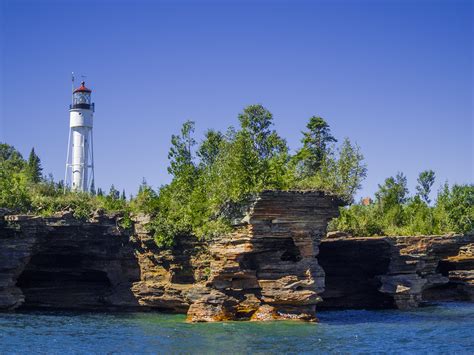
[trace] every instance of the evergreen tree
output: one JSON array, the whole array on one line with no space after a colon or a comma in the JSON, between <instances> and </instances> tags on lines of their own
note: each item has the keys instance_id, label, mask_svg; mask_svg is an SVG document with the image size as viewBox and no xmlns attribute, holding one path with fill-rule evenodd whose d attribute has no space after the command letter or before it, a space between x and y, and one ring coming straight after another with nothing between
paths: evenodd
<instances>
[{"instance_id":1,"label":"evergreen tree","mask_svg":"<svg viewBox=\"0 0 474 355\"><path fill-rule=\"evenodd\" d=\"M64 180L59 180L56 185L57 190L62 192L63 190L64 192Z\"/></svg>"},{"instance_id":2,"label":"evergreen tree","mask_svg":"<svg viewBox=\"0 0 474 355\"><path fill-rule=\"evenodd\" d=\"M121 198L124 202L126 200L126 196L125 189L123 189L122 192Z\"/></svg>"},{"instance_id":3,"label":"evergreen tree","mask_svg":"<svg viewBox=\"0 0 474 355\"><path fill-rule=\"evenodd\" d=\"M120 197L120 192L117 190L116 189L114 185L112 184L109 191L108 197L114 200L118 200Z\"/></svg>"},{"instance_id":4,"label":"evergreen tree","mask_svg":"<svg viewBox=\"0 0 474 355\"><path fill-rule=\"evenodd\" d=\"M322 117L312 116L307 125L307 131L303 131L303 137L301 141L303 143L303 147L298 151L295 157L298 167L299 174L303 177L311 176L320 170L329 152L329 144L338 141L331 134L329 125Z\"/></svg>"},{"instance_id":5,"label":"evergreen tree","mask_svg":"<svg viewBox=\"0 0 474 355\"><path fill-rule=\"evenodd\" d=\"M41 176L42 170L40 158L35 153L34 149L33 147L28 158L27 169L28 176L31 182L37 183L41 181Z\"/></svg>"},{"instance_id":6,"label":"evergreen tree","mask_svg":"<svg viewBox=\"0 0 474 355\"><path fill-rule=\"evenodd\" d=\"M222 142L223 142L224 138L223 134L217 131L212 130L208 130L205 134L205 138L201 144L197 152L197 155L200 159L200 167L210 167L216 160L220 151Z\"/></svg>"},{"instance_id":7,"label":"evergreen tree","mask_svg":"<svg viewBox=\"0 0 474 355\"><path fill-rule=\"evenodd\" d=\"M276 131L272 129L273 123L273 114L261 105L249 105L244 109L243 113L239 114L239 119L243 135L249 135L253 147L257 155L259 160L263 161L269 159L283 151L287 151L286 143L283 139L279 137Z\"/></svg>"},{"instance_id":8,"label":"evergreen tree","mask_svg":"<svg viewBox=\"0 0 474 355\"><path fill-rule=\"evenodd\" d=\"M94 196L96 195L95 184L94 180L92 180L90 188L90 193L93 197Z\"/></svg>"},{"instance_id":9,"label":"evergreen tree","mask_svg":"<svg viewBox=\"0 0 474 355\"><path fill-rule=\"evenodd\" d=\"M242 113L238 116L242 130L237 131L230 144L227 151L227 155L223 158L228 161L226 175L225 179L234 179L236 190L243 194L254 193L268 188L273 189L284 188L284 179L286 164L288 160L288 148L285 140L281 138L273 128L273 116L262 104L247 106ZM238 175L238 178L234 178L233 175Z\"/></svg>"},{"instance_id":10,"label":"evergreen tree","mask_svg":"<svg viewBox=\"0 0 474 355\"><path fill-rule=\"evenodd\" d=\"M144 176L142 179L142 181L139 187L138 191L139 195L144 189L148 188L148 185L146 180Z\"/></svg>"},{"instance_id":11,"label":"evergreen tree","mask_svg":"<svg viewBox=\"0 0 474 355\"><path fill-rule=\"evenodd\" d=\"M168 158L170 161L170 165L168 168L168 172L175 177L185 174L189 174L194 168L192 152L192 149L196 143L193 137L194 129L195 125L193 121L186 121L181 128L181 135L172 135L171 143L172 145L169 151Z\"/></svg>"},{"instance_id":12,"label":"evergreen tree","mask_svg":"<svg viewBox=\"0 0 474 355\"><path fill-rule=\"evenodd\" d=\"M435 174L433 170L427 170L420 173L418 178L417 180L418 184L416 187L418 194L422 200L429 204L431 201L429 197L431 190L433 183L434 185L435 178Z\"/></svg>"}]
</instances>

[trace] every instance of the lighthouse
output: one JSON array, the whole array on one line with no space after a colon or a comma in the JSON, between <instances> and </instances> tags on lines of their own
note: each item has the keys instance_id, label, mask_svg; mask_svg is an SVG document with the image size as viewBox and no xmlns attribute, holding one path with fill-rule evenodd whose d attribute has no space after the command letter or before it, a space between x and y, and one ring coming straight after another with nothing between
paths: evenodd
<instances>
[{"instance_id":1,"label":"lighthouse","mask_svg":"<svg viewBox=\"0 0 474 355\"><path fill-rule=\"evenodd\" d=\"M94 103L91 102L91 90L86 87L84 80L79 88L73 89L72 98L72 103L69 110L70 116L68 147L66 162L65 181L65 186L70 188L74 191L81 192L89 192L94 183L93 126Z\"/></svg>"}]
</instances>

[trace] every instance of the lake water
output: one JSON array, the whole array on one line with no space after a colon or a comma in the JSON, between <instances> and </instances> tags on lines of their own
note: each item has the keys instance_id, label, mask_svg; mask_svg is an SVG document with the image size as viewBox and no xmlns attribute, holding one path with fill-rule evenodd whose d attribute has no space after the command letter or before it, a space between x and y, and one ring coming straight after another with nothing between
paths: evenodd
<instances>
[{"instance_id":1,"label":"lake water","mask_svg":"<svg viewBox=\"0 0 474 355\"><path fill-rule=\"evenodd\" d=\"M474 353L474 303L443 303L437 305L406 312L393 310L375 311L328 311L319 313L320 323L314 324L294 322L275 322L265 323L235 322L208 324L186 324L184 316L149 313L96 313L36 312L0 314L0 353L46 353L50 354L93 353L281 353L370 353L377 352L416 353Z\"/></svg>"}]
</instances>

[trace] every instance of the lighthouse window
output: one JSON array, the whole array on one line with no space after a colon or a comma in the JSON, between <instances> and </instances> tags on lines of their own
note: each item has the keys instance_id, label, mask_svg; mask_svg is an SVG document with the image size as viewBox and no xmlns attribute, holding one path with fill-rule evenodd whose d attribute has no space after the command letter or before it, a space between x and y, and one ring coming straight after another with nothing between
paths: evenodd
<instances>
[{"instance_id":1,"label":"lighthouse window","mask_svg":"<svg viewBox=\"0 0 474 355\"><path fill-rule=\"evenodd\" d=\"M90 94L88 93L82 92L78 92L74 94L74 103L77 104L89 104L90 102Z\"/></svg>"}]
</instances>

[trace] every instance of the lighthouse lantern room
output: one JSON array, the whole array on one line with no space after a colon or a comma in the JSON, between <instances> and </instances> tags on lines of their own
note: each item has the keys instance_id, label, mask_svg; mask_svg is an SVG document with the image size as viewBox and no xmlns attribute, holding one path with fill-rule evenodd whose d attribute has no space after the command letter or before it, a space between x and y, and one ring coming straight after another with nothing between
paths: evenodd
<instances>
[{"instance_id":1,"label":"lighthouse lantern room","mask_svg":"<svg viewBox=\"0 0 474 355\"><path fill-rule=\"evenodd\" d=\"M86 87L84 80L79 88L73 89L72 100L70 107L70 124L65 176L65 187L70 187L73 191L84 192L89 191L94 184L93 133L92 135L93 121L94 105L91 101L91 90Z\"/></svg>"}]
</instances>

